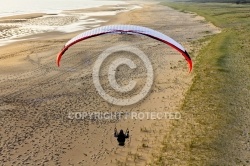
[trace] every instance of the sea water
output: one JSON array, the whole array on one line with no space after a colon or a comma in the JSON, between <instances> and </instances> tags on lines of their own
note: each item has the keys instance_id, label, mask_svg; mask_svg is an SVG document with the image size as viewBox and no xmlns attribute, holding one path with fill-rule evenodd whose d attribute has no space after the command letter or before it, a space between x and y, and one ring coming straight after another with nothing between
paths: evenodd
<instances>
[{"instance_id":1,"label":"sea water","mask_svg":"<svg viewBox=\"0 0 250 166\"><path fill-rule=\"evenodd\" d=\"M0 17L6 16L10 16L14 15L32 13L59 13L63 10L82 9L87 8L96 7L104 5L113 5L122 4L125 2L119 1L115 1L95 0L39 0L0 0Z\"/></svg>"},{"instance_id":2,"label":"sea water","mask_svg":"<svg viewBox=\"0 0 250 166\"><path fill-rule=\"evenodd\" d=\"M32 35L56 31L68 33L70 32L81 31L94 28L100 26L101 23L107 21L99 19L93 17L97 16L110 15L115 15L120 12L125 12L139 7L137 6L124 7L124 9L120 9L120 4L127 4L122 1L116 1L94 0L44 0L40 1L36 0L0 0L0 17L10 16L23 14L36 13L44 13L49 14L42 17L35 18L31 19L25 19L12 21L8 21L0 22L0 46L5 45L14 41L23 40ZM89 13L90 12L83 12L65 11L68 10L83 9L87 8L103 6L104 5L113 5L115 9L117 7L118 10L105 11Z\"/></svg>"}]
</instances>

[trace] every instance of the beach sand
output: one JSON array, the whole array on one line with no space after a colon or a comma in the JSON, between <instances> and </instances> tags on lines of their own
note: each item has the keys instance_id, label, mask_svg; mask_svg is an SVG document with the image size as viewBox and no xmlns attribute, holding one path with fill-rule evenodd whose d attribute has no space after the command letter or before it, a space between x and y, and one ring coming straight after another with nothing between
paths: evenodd
<instances>
[{"instance_id":1,"label":"beach sand","mask_svg":"<svg viewBox=\"0 0 250 166\"><path fill-rule=\"evenodd\" d=\"M0 126L0 163L7 165L101 165L145 165L153 159L154 154L158 151L164 136L174 128L170 124L173 119L150 120L144 119L96 120L77 120L68 118L68 112L178 112L193 77L193 73L188 73L188 68L184 58L180 54L164 44L149 38L141 36L121 35L108 35L90 39L74 46L62 57L61 68L57 67L55 62L57 54L68 40L80 32L68 33L52 32L32 36L37 38L17 42L1 47L0 62L1 69L0 74ZM108 48L117 45L137 47L147 55L154 67L154 83L149 95L137 104L121 107L110 104L100 97L95 88L92 79L92 69L95 61L100 54ZM101 25L120 24L133 24L148 27L168 35L178 41L190 52L195 64L195 52L198 48L192 47L192 42L205 36L220 32L219 30L208 23L202 18L190 13L183 13L155 3L140 4L142 8L112 16L105 16L106 22ZM145 69L128 74L126 68L122 68L118 75L118 81L123 82L127 78L138 79L138 85L143 85L146 77ZM113 135L114 126L119 130L129 128L131 137L127 141L125 147L119 147ZM109 86L107 93L113 93ZM122 53L118 56L126 55L128 53ZM101 8L92 11L102 11ZM36 13L35 18L41 15ZM107 12L107 7L102 9ZM132 57L136 61L140 62L136 58ZM105 77L102 81L106 83ZM82 9L75 12L82 12ZM116 58L111 57L110 61ZM107 71L105 66L103 71Z\"/></svg>"}]
</instances>

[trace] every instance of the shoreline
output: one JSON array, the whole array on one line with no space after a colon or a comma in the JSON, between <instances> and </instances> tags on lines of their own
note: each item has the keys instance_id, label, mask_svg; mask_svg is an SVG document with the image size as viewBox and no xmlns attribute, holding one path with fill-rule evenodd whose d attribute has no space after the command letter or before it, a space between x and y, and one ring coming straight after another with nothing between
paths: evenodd
<instances>
[{"instance_id":1,"label":"shoreline","mask_svg":"<svg viewBox=\"0 0 250 166\"><path fill-rule=\"evenodd\" d=\"M0 71L0 85L4 88L0 94L5 109L1 110L4 131L0 131L5 137L1 138L2 148L1 153L9 158L0 157L0 161L8 165L29 163L35 165L43 164L50 165L68 165L72 164L79 165L113 165L122 164L135 165L147 165L160 146L164 136L174 129L171 121L161 120L137 120L129 119L112 122L95 121L95 124L88 124L87 122L67 119L67 112L86 111L135 112L141 111L146 112L150 111L159 112L174 112L180 108L185 94L192 82L193 75L188 74L185 60L181 56L166 45L145 37L137 36L103 36L91 39L87 42L78 44L66 54L62 62L64 67L58 69L55 63L55 56L67 40L79 32L67 33L58 33L41 34L39 40L29 40L1 47L2 51L0 58L0 64L5 69ZM113 106L104 101L96 92L92 82L91 75L92 68L97 56L104 50L118 44L123 44L136 46L145 52L151 60L155 70L155 81L150 95L138 104L126 107ZM109 21L103 24L132 24L144 26L157 30L172 37L183 44L190 52L193 48L191 42L208 35L207 30L211 34L216 33L215 29L197 19L194 15L180 12L158 4L144 4L142 8L112 16ZM120 129L129 128L131 136L128 146L121 148L116 146L117 142L113 137L114 126ZM72 66L76 68L75 73L62 70ZM120 81L125 78L119 77ZM178 17L179 22L175 22ZM177 132L176 137L180 137ZM90 64L84 63L90 61Z\"/></svg>"},{"instance_id":2,"label":"shoreline","mask_svg":"<svg viewBox=\"0 0 250 166\"><path fill-rule=\"evenodd\" d=\"M7 45L4 43L11 43L17 41L21 38L22 39L30 39L31 36L36 38L36 34L38 36L41 34L57 32L69 33L87 30L101 25L106 22L108 22L110 18L120 13L127 12L140 8L139 6L134 4L128 3L129 4L117 5L103 5L99 7L93 7L84 9L70 10L65 10L60 13L56 14L38 13L34 13L4 17L0 18L0 46ZM59 20L56 23L55 20Z\"/></svg>"},{"instance_id":3,"label":"shoreline","mask_svg":"<svg viewBox=\"0 0 250 166\"><path fill-rule=\"evenodd\" d=\"M15 5L7 6L10 4L4 5L0 9L1 10L0 19L3 17L15 16L20 15L25 15L35 13L44 13L49 15L50 14L59 14L64 11L69 10L77 10L102 7L103 6L112 6L128 4L123 0L119 1L112 1L108 0L104 1L94 1L90 3L87 4L85 3L89 1L83 0L82 2L78 1L72 1L68 4L67 5L68 1L57 1L62 3L60 4L54 4L52 3L48 0L46 2L46 0L41 3L39 2L34 4L32 1L28 2L24 0L23 3L19 4L18 3L18 1L12 3L16 3ZM32 9L28 7L30 7L31 6L34 5ZM29 6L26 5L29 3ZM16 6L18 5L22 5L20 6ZM26 3L26 4L22 4L24 3Z\"/></svg>"}]
</instances>

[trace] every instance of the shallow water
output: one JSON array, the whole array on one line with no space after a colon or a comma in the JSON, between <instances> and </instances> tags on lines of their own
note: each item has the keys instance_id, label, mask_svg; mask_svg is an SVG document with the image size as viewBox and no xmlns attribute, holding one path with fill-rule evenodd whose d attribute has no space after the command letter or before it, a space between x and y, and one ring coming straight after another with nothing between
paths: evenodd
<instances>
[{"instance_id":1,"label":"shallow water","mask_svg":"<svg viewBox=\"0 0 250 166\"><path fill-rule=\"evenodd\" d=\"M40 1L34 0L9 0L6 4L6 0L0 0L0 17L7 16L15 15L19 14L36 13L42 12L47 13L60 13L62 10L79 9L94 7L96 7L104 5L111 5L124 4L124 2L118 1L88 0L44 0Z\"/></svg>"},{"instance_id":2,"label":"shallow water","mask_svg":"<svg viewBox=\"0 0 250 166\"><path fill-rule=\"evenodd\" d=\"M66 5L70 3L67 1L64 5L65 0L53 0L53 4L50 0L46 0L42 2L34 2L34 0L23 0L22 3L18 1L13 7L10 11L10 5L18 0L11 0L10 3L0 6L0 16L12 13L14 15L23 13L31 13L46 12L48 15L41 17L30 19L14 19L0 22L0 46L8 44L17 40L22 37L26 37L26 36L54 31L65 32L67 33L81 30L85 30L100 26L101 23L108 20L103 20L94 18L92 17L98 16L102 16L115 15L118 13L128 11L133 9L138 8L138 6L132 5L129 7L120 8L119 4L124 4L124 2L118 1L97 1L97 0L89 2L85 0L74 0L69 2L71 2L69 6ZM66 10L73 9L86 8L101 5L114 5L111 11L102 11L89 13L85 12L63 11ZM34 8L30 9L26 4L34 4ZM20 9L17 9L17 4L25 4L25 5L20 5ZM59 5L55 4L60 1ZM7 11L9 12L2 12Z\"/></svg>"}]
</instances>

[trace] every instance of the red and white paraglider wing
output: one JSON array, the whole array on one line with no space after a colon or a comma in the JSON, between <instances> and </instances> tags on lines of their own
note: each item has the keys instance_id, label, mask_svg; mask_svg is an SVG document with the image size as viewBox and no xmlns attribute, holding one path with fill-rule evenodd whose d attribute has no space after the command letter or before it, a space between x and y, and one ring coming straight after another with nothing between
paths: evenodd
<instances>
[{"instance_id":1,"label":"red and white paraglider wing","mask_svg":"<svg viewBox=\"0 0 250 166\"><path fill-rule=\"evenodd\" d=\"M57 62L58 66L60 65L60 61L62 56L67 50L68 48L77 43L86 39L106 34L114 33L117 34L138 34L147 36L167 44L172 47L178 51L184 56L187 61L188 62L190 71L192 70L192 61L190 57L184 47L173 39L159 32L145 27L130 25L111 25L109 26L105 26L93 29L85 32L76 36L66 43L63 49L59 53L57 57Z\"/></svg>"}]
</instances>

